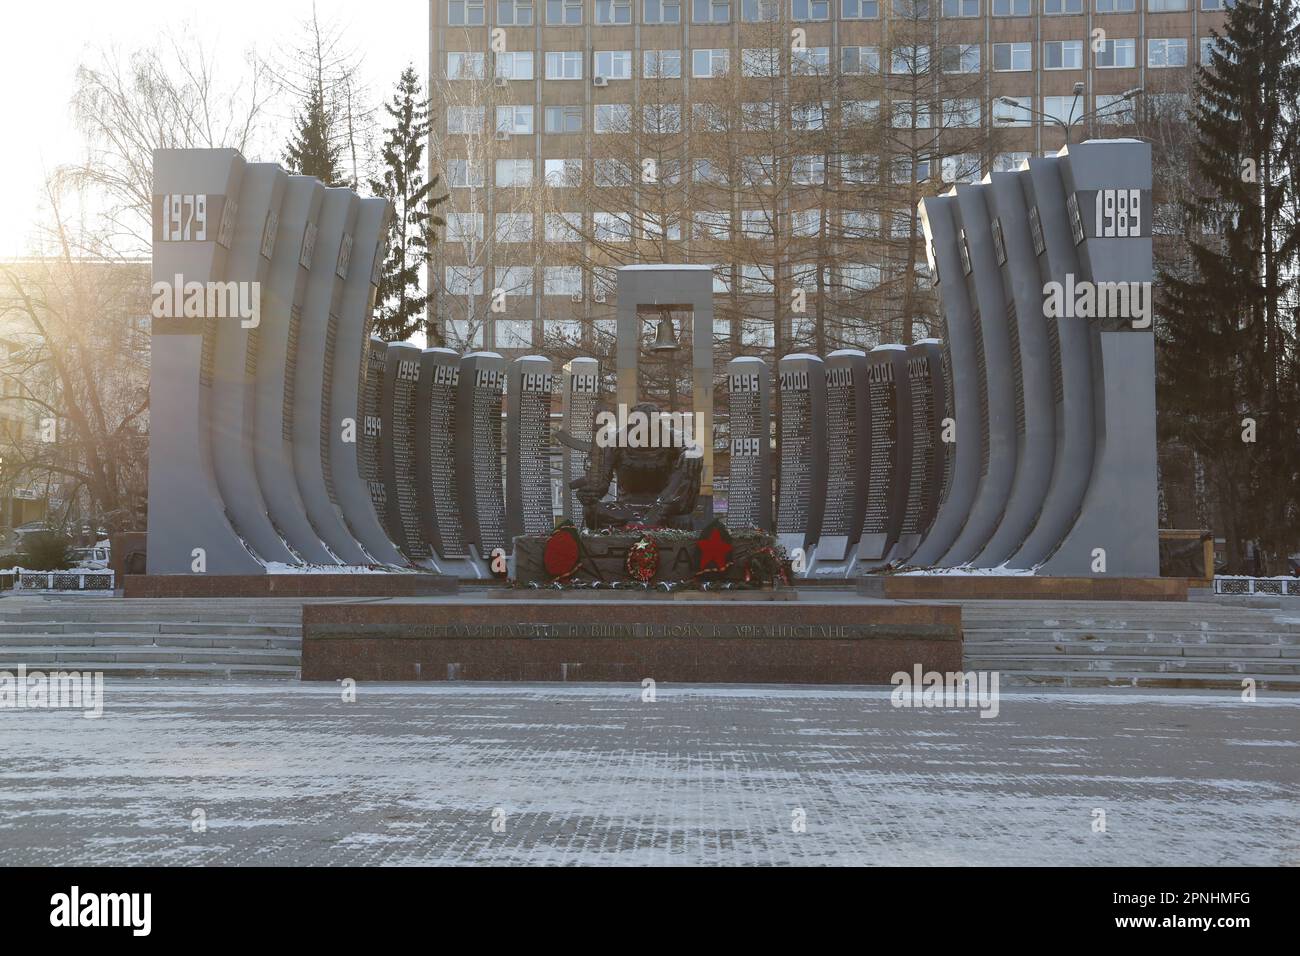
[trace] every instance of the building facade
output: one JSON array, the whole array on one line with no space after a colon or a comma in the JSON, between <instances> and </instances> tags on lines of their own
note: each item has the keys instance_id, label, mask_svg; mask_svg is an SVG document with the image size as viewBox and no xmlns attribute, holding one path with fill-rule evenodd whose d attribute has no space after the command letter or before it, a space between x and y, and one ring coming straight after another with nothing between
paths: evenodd
<instances>
[{"instance_id":1,"label":"building facade","mask_svg":"<svg viewBox=\"0 0 1300 956\"><path fill-rule=\"evenodd\" d=\"M613 327L613 299L604 270L630 262L677 261L714 264L720 362L737 353L767 354L914 340L932 332L924 252L915 213L916 200L1036 155L1053 154L1070 138L1133 135L1144 111L1189 103L1194 76L1225 16L1224 0L431 0L429 73L433 105L431 162L451 197L448 225L432 266L433 312L448 345L514 351L572 345L572 352L598 353ZM772 169L761 182L746 170L770 157ZM732 106L741 120L709 125Z\"/></svg>"}]
</instances>

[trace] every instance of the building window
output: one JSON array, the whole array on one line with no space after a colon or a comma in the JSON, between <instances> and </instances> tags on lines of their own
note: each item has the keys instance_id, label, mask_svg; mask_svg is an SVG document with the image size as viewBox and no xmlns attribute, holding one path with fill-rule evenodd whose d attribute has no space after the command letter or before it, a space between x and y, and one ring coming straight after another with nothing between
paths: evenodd
<instances>
[{"instance_id":1,"label":"building window","mask_svg":"<svg viewBox=\"0 0 1300 956\"><path fill-rule=\"evenodd\" d=\"M484 185L483 173L481 164L462 159L454 159L449 161L446 172L449 186L454 187L480 187Z\"/></svg>"},{"instance_id":2,"label":"building window","mask_svg":"<svg viewBox=\"0 0 1300 956\"><path fill-rule=\"evenodd\" d=\"M692 19L694 23L725 23L729 21L729 0L692 0Z\"/></svg>"},{"instance_id":3,"label":"building window","mask_svg":"<svg viewBox=\"0 0 1300 956\"><path fill-rule=\"evenodd\" d=\"M595 0L595 16L597 25L626 25L631 23L631 0Z\"/></svg>"},{"instance_id":4,"label":"building window","mask_svg":"<svg viewBox=\"0 0 1300 956\"><path fill-rule=\"evenodd\" d=\"M493 324L494 330L494 347L505 349L529 348L532 344L533 323L528 320L518 320L496 319Z\"/></svg>"},{"instance_id":5,"label":"building window","mask_svg":"<svg viewBox=\"0 0 1300 956\"><path fill-rule=\"evenodd\" d=\"M780 76L780 51L773 48L759 48L755 49L742 49L741 54L741 68L743 76L748 77L770 78Z\"/></svg>"},{"instance_id":6,"label":"building window","mask_svg":"<svg viewBox=\"0 0 1300 956\"><path fill-rule=\"evenodd\" d=\"M545 217L545 238L548 243L564 243L581 241L581 213L547 213Z\"/></svg>"},{"instance_id":7,"label":"building window","mask_svg":"<svg viewBox=\"0 0 1300 956\"><path fill-rule=\"evenodd\" d=\"M942 104L945 128L973 128L980 126L981 114L981 105L979 100L974 98L944 99Z\"/></svg>"},{"instance_id":8,"label":"building window","mask_svg":"<svg viewBox=\"0 0 1300 956\"><path fill-rule=\"evenodd\" d=\"M749 102L741 104L741 123L743 131L770 131L778 129L780 116L777 104L770 101L762 102Z\"/></svg>"},{"instance_id":9,"label":"building window","mask_svg":"<svg viewBox=\"0 0 1300 956\"><path fill-rule=\"evenodd\" d=\"M631 131L631 107L627 104L595 104L593 118L593 131L598 134L615 133L627 133Z\"/></svg>"},{"instance_id":10,"label":"building window","mask_svg":"<svg viewBox=\"0 0 1300 956\"><path fill-rule=\"evenodd\" d=\"M979 0L942 0L942 15L946 18L963 18L978 17L980 12Z\"/></svg>"},{"instance_id":11,"label":"building window","mask_svg":"<svg viewBox=\"0 0 1300 956\"><path fill-rule=\"evenodd\" d=\"M496 217L495 234L495 241L505 243L514 243L531 242L533 238L533 216L528 213L498 213Z\"/></svg>"},{"instance_id":12,"label":"building window","mask_svg":"<svg viewBox=\"0 0 1300 956\"><path fill-rule=\"evenodd\" d=\"M879 100L843 100L841 104L841 125L847 128L859 127L875 123L879 117Z\"/></svg>"},{"instance_id":13,"label":"building window","mask_svg":"<svg viewBox=\"0 0 1300 956\"><path fill-rule=\"evenodd\" d=\"M698 49L692 51L693 77L698 78L715 78L727 74L729 62L729 51L725 49Z\"/></svg>"},{"instance_id":14,"label":"building window","mask_svg":"<svg viewBox=\"0 0 1300 956\"><path fill-rule=\"evenodd\" d=\"M1136 66L1135 55L1135 39L1109 39L1103 42L1102 48L1096 53L1096 67L1101 68L1128 68Z\"/></svg>"},{"instance_id":15,"label":"building window","mask_svg":"<svg viewBox=\"0 0 1300 956\"><path fill-rule=\"evenodd\" d=\"M547 0L547 25L577 25L582 24L583 0Z\"/></svg>"},{"instance_id":16,"label":"building window","mask_svg":"<svg viewBox=\"0 0 1300 956\"><path fill-rule=\"evenodd\" d=\"M780 18L779 0L742 0L741 19L745 22L753 23L758 22L774 22Z\"/></svg>"},{"instance_id":17,"label":"building window","mask_svg":"<svg viewBox=\"0 0 1300 956\"><path fill-rule=\"evenodd\" d=\"M631 185L632 181L631 165L620 160L608 159L595 159L594 164L594 179L595 185L603 187L615 187Z\"/></svg>"},{"instance_id":18,"label":"building window","mask_svg":"<svg viewBox=\"0 0 1300 956\"><path fill-rule=\"evenodd\" d=\"M841 50L841 72L846 75L878 74L880 70L880 57L879 48L875 46L843 46Z\"/></svg>"},{"instance_id":19,"label":"building window","mask_svg":"<svg viewBox=\"0 0 1300 956\"><path fill-rule=\"evenodd\" d=\"M1070 41L1048 41L1043 44L1044 69L1051 70L1074 70L1083 68L1083 42L1079 40Z\"/></svg>"},{"instance_id":20,"label":"building window","mask_svg":"<svg viewBox=\"0 0 1300 956\"><path fill-rule=\"evenodd\" d=\"M928 46L898 46L891 51L891 74L919 76L928 72L930 56Z\"/></svg>"},{"instance_id":21,"label":"building window","mask_svg":"<svg viewBox=\"0 0 1300 956\"><path fill-rule=\"evenodd\" d=\"M830 104L822 103L820 104L799 104L791 107L791 129L803 131L818 131L826 128L826 115Z\"/></svg>"},{"instance_id":22,"label":"building window","mask_svg":"<svg viewBox=\"0 0 1300 956\"><path fill-rule=\"evenodd\" d=\"M941 162L941 176L944 183L977 183L981 177L981 169L980 158L973 154L955 154L943 158Z\"/></svg>"},{"instance_id":23,"label":"building window","mask_svg":"<svg viewBox=\"0 0 1300 956\"><path fill-rule=\"evenodd\" d=\"M724 132L727 128L726 113L718 104L694 103L692 107L692 121L693 129L699 132Z\"/></svg>"},{"instance_id":24,"label":"building window","mask_svg":"<svg viewBox=\"0 0 1300 956\"><path fill-rule=\"evenodd\" d=\"M930 129L930 108L928 103L908 100L895 100L891 106L891 126L896 129Z\"/></svg>"},{"instance_id":25,"label":"building window","mask_svg":"<svg viewBox=\"0 0 1300 956\"><path fill-rule=\"evenodd\" d=\"M879 163L875 156L859 154L840 156L839 163L840 180L844 183L861 184L876 183L879 179Z\"/></svg>"},{"instance_id":26,"label":"building window","mask_svg":"<svg viewBox=\"0 0 1300 956\"><path fill-rule=\"evenodd\" d=\"M595 212L593 216L593 225L595 240L599 242L622 242L629 241L632 237L632 220L630 215L625 213Z\"/></svg>"},{"instance_id":27,"label":"building window","mask_svg":"<svg viewBox=\"0 0 1300 956\"><path fill-rule=\"evenodd\" d=\"M1032 69L1032 43L993 43L993 63L995 71L1004 72L1011 72L1028 71Z\"/></svg>"},{"instance_id":28,"label":"building window","mask_svg":"<svg viewBox=\"0 0 1300 956\"><path fill-rule=\"evenodd\" d=\"M681 11L680 0L643 0L643 21L647 24L676 24L681 22Z\"/></svg>"},{"instance_id":29,"label":"building window","mask_svg":"<svg viewBox=\"0 0 1300 956\"><path fill-rule=\"evenodd\" d=\"M464 243L484 240L484 222L482 213L449 213L446 217L446 239L450 242Z\"/></svg>"},{"instance_id":30,"label":"building window","mask_svg":"<svg viewBox=\"0 0 1300 956\"><path fill-rule=\"evenodd\" d=\"M1187 40L1183 38L1172 38L1168 39L1148 39L1147 67L1152 68L1183 67L1187 66Z\"/></svg>"},{"instance_id":31,"label":"building window","mask_svg":"<svg viewBox=\"0 0 1300 956\"><path fill-rule=\"evenodd\" d=\"M830 70L830 47L806 47L801 49L792 49L791 54L791 71L793 75L812 76L829 76Z\"/></svg>"},{"instance_id":32,"label":"building window","mask_svg":"<svg viewBox=\"0 0 1300 956\"><path fill-rule=\"evenodd\" d=\"M880 284L881 274L878 266L870 264L845 264L840 267L840 282L845 289L857 291L864 291L876 288Z\"/></svg>"},{"instance_id":33,"label":"building window","mask_svg":"<svg viewBox=\"0 0 1300 956\"><path fill-rule=\"evenodd\" d=\"M1201 10L1220 10L1231 9L1235 4L1234 0L1201 0Z\"/></svg>"},{"instance_id":34,"label":"building window","mask_svg":"<svg viewBox=\"0 0 1300 956\"><path fill-rule=\"evenodd\" d=\"M481 106L476 107L466 106L454 106L448 108L447 117L447 133L452 134L469 134L482 133L484 126L485 108Z\"/></svg>"},{"instance_id":35,"label":"building window","mask_svg":"<svg viewBox=\"0 0 1300 956\"><path fill-rule=\"evenodd\" d=\"M740 232L743 238L753 240L762 241L771 240L775 234L774 225L766 210L747 210L740 211Z\"/></svg>"},{"instance_id":36,"label":"building window","mask_svg":"<svg viewBox=\"0 0 1300 956\"><path fill-rule=\"evenodd\" d=\"M841 7L841 19L848 20L879 19L879 0L842 0Z\"/></svg>"},{"instance_id":37,"label":"building window","mask_svg":"<svg viewBox=\"0 0 1300 956\"><path fill-rule=\"evenodd\" d=\"M643 108L643 132L650 134L658 134L679 133L681 128L680 104L646 104Z\"/></svg>"},{"instance_id":38,"label":"building window","mask_svg":"<svg viewBox=\"0 0 1300 956\"><path fill-rule=\"evenodd\" d=\"M929 18L930 10L929 0L892 0L892 13L895 18L911 20L924 20Z\"/></svg>"},{"instance_id":39,"label":"building window","mask_svg":"<svg viewBox=\"0 0 1300 956\"><path fill-rule=\"evenodd\" d=\"M665 227L664 217L653 214L646 214L643 219L643 233L645 238L655 240L666 239L670 241L677 241L681 239L681 228L679 220L671 216L667 217L667 223Z\"/></svg>"},{"instance_id":40,"label":"building window","mask_svg":"<svg viewBox=\"0 0 1300 956\"><path fill-rule=\"evenodd\" d=\"M481 295L483 291L483 269L469 266L450 265L445 267L445 273L444 286L447 293L453 295Z\"/></svg>"},{"instance_id":41,"label":"building window","mask_svg":"<svg viewBox=\"0 0 1300 956\"><path fill-rule=\"evenodd\" d=\"M643 73L646 78L681 78L681 50L644 50L643 55Z\"/></svg>"},{"instance_id":42,"label":"building window","mask_svg":"<svg viewBox=\"0 0 1300 956\"><path fill-rule=\"evenodd\" d=\"M792 236L802 238L809 238L818 236L821 232L822 210L818 208L795 211L790 214L790 231Z\"/></svg>"},{"instance_id":43,"label":"building window","mask_svg":"<svg viewBox=\"0 0 1300 956\"><path fill-rule=\"evenodd\" d=\"M1083 13L1083 0L1043 0L1043 14L1048 15L1067 15Z\"/></svg>"},{"instance_id":44,"label":"building window","mask_svg":"<svg viewBox=\"0 0 1300 956\"><path fill-rule=\"evenodd\" d=\"M452 51L447 53L447 67L446 74L448 80L471 79L483 79L485 75L485 54L481 53Z\"/></svg>"},{"instance_id":45,"label":"building window","mask_svg":"<svg viewBox=\"0 0 1300 956\"><path fill-rule=\"evenodd\" d=\"M534 71L534 55L532 51L521 51L517 52L506 52L497 54L495 64L495 76L513 80L532 80Z\"/></svg>"},{"instance_id":46,"label":"building window","mask_svg":"<svg viewBox=\"0 0 1300 956\"><path fill-rule=\"evenodd\" d=\"M1001 126L1031 126L1032 115L1029 111L1032 107L1032 97L1027 96L1021 97L1006 96L998 98L994 105L994 121ZM1002 102L1004 99L1011 102Z\"/></svg>"},{"instance_id":47,"label":"building window","mask_svg":"<svg viewBox=\"0 0 1300 956\"><path fill-rule=\"evenodd\" d=\"M1188 9L1187 0L1148 0L1148 4L1147 8L1149 12L1172 12L1185 11Z\"/></svg>"},{"instance_id":48,"label":"building window","mask_svg":"<svg viewBox=\"0 0 1300 956\"><path fill-rule=\"evenodd\" d=\"M546 80L581 80L583 75L583 54L579 51L566 51L562 52L546 52Z\"/></svg>"},{"instance_id":49,"label":"building window","mask_svg":"<svg viewBox=\"0 0 1300 956\"><path fill-rule=\"evenodd\" d=\"M730 214L726 211L695 212L693 219L693 238L700 239L726 241L730 239Z\"/></svg>"},{"instance_id":50,"label":"building window","mask_svg":"<svg viewBox=\"0 0 1300 956\"><path fill-rule=\"evenodd\" d=\"M941 54L942 69L944 73L957 74L965 73L969 74L978 73L980 69L981 49L980 44L962 44L943 47Z\"/></svg>"},{"instance_id":51,"label":"building window","mask_svg":"<svg viewBox=\"0 0 1300 956\"><path fill-rule=\"evenodd\" d=\"M582 159L545 159L545 181L548 186L560 188L569 188L579 186L582 180Z\"/></svg>"},{"instance_id":52,"label":"building window","mask_svg":"<svg viewBox=\"0 0 1300 956\"><path fill-rule=\"evenodd\" d=\"M797 185L822 185L825 181L825 158L820 155L805 155L795 157L792 163L791 172L791 181Z\"/></svg>"},{"instance_id":53,"label":"building window","mask_svg":"<svg viewBox=\"0 0 1300 956\"><path fill-rule=\"evenodd\" d=\"M1057 120L1060 125L1070 124L1072 120L1079 111L1078 98L1071 96L1043 96L1041 112L1047 117Z\"/></svg>"},{"instance_id":54,"label":"building window","mask_svg":"<svg viewBox=\"0 0 1300 956\"><path fill-rule=\"evenodd\" d=\"M1031 0L992 0L993 10L993 15L1002 17L1015 16L1030 16L1030 6Z\"/></svg>"},{"instance_id":55,"label":"building window","mask_svg":"<svg viewBox=\"0 0 1300 956\"><path fill-rule=\"evenodd\" d=\"M632 55L630 51L597 51L594 55L594 75L613 80L624 80L631 79L632 73Z\"/></svg>"},{"instance_id":56,"label":"building window","mask_svg":"<svg viewBox=\"0 0 1300 956\"><path fill-rule=\"evenodd\" d=\"M485 13L484 0L448 0L448 24L454 26L483 26Z\"/></svg>"},{"instance_id":57,"label":"building window","mask_svg":"<svg viewBox=\"0 0 1300 956\"><path fill-rule=\"evenodd\" d=\"M483 324L477 324L471 329L470 321L461 319L448 319L444 326L445 335L449 341L455 343L462 348L472 348L483 347Z\"/></svg>"},{"instance_id":58,"label":"building window","mask_svg":"<svg viewBox=\"0 0 1300 956\"><path fill-rule=\"evenodd\" d=\"M581 268L576 266L546 266L544 270L544 295L564 295L569 296L580 295L582 291Z\"/></svg>"},{"instance_id":59,"label":"building window","mask_svg":"<svg viewBox=\"0 0 1300 956\"><path fill-rule=\"evenodd\" d=\"M741 174L743 184L749 186L770 186L775 184L777 177L777 166L775 156L769 155L747 156L741 157Z\"/></svg>"},{"instance_id":60,"label":"building window","mask_svg":"<svg viewBox=\"0 0 1300 956\"><path fill-rule=\"evenodd\" d=\"M774 284L770 274L765 273L764 267L757 265L741 265L740 270L740 292L750 294L771 294L774 290Z\"/></svg>"},{"instance_id":61,"label":"building window","mask_svg":"<svg viewBox=\"0 0 1300 956\"><path fill-rule=\"evenodd\" d=\"M993 162L993 172L1011 172L1020 170L1031 158L1031 154L1027 152L1006 152L995 154Z\"/></svg>"},{"instance_id":62,"label":"building window","mask_svg":"<svg viewBox=\"0 0 1300 956\"><path fill-rule=\"evenodd\" d=\"M1098 94L1095 98L1096 120L1101 123L1116 124L1131 124L1134 120L1134 100L1124 98L1122 94Z\"/></svg>"},{"instance_id":63,"label":"building window","mask_svg":"<svg viewBox=\"0 0 1300 956\"><path fill-rule=\"evenodd\" d=\"M534 133L534 107L530 106L497 106L496 111L496 131L524 135Z\"/></svg>"},{"instance_id":64,"label":"building window","mask_svg":"<svg viewBox=\"0 0 1300 956\"><path fill-rule=\"evenodd\" d=\"M792 18L796 21L824 21L829 19L830 9L830 0L792 0Z\"/></svg>"},{"instance_id":65,"label":"building window","mask_svg":"<svg viewBox=\"0 0 1300 956\"><path fill-rule=\"evenodd\" d=\"M1096 12L1101 13L1115 13L1134 12L1136 8L1135 0L1096 0Z\"/></svg>"},{"instance_id":66,"label":"building window","mask_svg":"<svg viewBox=\"0 0 1300 956\"><path fill-rule=\"evenodd\" d=\"M497 0L497 21L499 25L508 26L531 26L533 22L534 9L532 0Z\"/></svg>"},{"instance_id":67,"label":"building window","mask_svg":"<svg viewBox=\"0 0 1300 956\"><path fill-rule=\"evenodd\" d=\"M496 182L497 186L525 186L531 184L533 168L532 160L525 158L512 158L508 159L498 159L495 164Z\"/></svg>"},{"instance_id":68,"label":"building window","mask_svg":"<svg viewBox=\"0 0 1300 956\"><path fill-rule=\"evenodd\" d=\"M582 106L548 106L545 112L545 132L549 134L558 134L577 133L582 131L583 110Z\"/></svg>"}]
</instances>

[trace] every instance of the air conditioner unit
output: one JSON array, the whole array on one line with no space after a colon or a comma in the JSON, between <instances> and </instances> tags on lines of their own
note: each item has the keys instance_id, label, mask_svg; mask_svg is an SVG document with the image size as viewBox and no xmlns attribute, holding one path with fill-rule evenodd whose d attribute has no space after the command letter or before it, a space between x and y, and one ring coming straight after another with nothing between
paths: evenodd
<instances>
[{"instance_id":1,"label":"air conditioner unit","mask_svg":"<svg viewBox=\"0 0 1300 956\"><path fill-rule=\"evenodd\" d=\"M494 137L496 141L508 141L510 138L510 133L505 130L496 130Z\"/></svg>"},{"instance_id":2,"label":"air conditioner unit","mask_svg":"<svg viewBox=\"0 0 1300 956\"><path fill-rule=\"evenodd\" d=\"M580 292L574 293L571 297L571 301L575 303L581 303L583 300L583 294Z\"/></svg>"},{"instance_id":3,"label":"air conditioner unit","mask_svg":"<svg viewBox=\"0 0 1300 956\"><path fill-rule=\"evenodd\" d=\"M593 76L593 85L596 87L607 87L609 82L605 76L599 75Z\"/></svg>"},{"instance_id":4,"label":"air conditioner unit","mask_svg":"<svg viewBox=\"0 0 1300 956\"><path fill-rule=\"evenodd\" d=\"M507 87L509 81L507 77L503 76L496 76L494 80L494 86L503 88Z\"/></svg>"}]
</instances>

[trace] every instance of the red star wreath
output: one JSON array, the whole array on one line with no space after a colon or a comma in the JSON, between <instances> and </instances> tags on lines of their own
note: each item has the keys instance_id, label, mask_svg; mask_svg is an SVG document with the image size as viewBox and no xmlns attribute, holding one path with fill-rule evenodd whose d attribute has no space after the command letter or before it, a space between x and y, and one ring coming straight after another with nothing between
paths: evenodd
<instances>
[{"instance_id":1,"label":"red star wreath","mask_svg":"<svg viewBox=\"0 0 1300 956\"><path fill-rule=\"evenodd\" d=\"M629 549L626 564L627 574L634 580L643 583L647 583L652 580L657 572L659 563L659 550L654 541L648 537L644 536Z\"/></svg>"},{"instance_id":2,"label":"red star wreath","mask_svg":"<svg viewBox=\"0 0 1300 956\"><path fill-rule=\"evenodd\" d=\"M702 531L696 543L698 555L698 572L702 573L713 570L724 573L730 565L730 557L733 547L729 531L720 521L715 520Z\"/></svg>"}]
</instances>

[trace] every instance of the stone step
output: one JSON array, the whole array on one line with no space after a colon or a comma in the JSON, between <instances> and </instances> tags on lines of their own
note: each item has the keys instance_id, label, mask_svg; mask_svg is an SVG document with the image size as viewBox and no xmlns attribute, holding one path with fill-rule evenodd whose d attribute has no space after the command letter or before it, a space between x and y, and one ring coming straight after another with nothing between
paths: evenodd
<instances>
[{"instance_id":1,"label":"stone step","mask_svg":"<svg viewBox=\"0 0 1300 956\"><path fill-rule=\"evenodd\" d=\"M1291 633L1300 633L1300 622L1285 618L1275 619L1270 616L1236 616L1212 621L1199 618L1169 618L1146 617L1102 618L1027 615L1021 616L985 616L974 614L967 608L962 608L963 620L968 626L982 628L1033 628L1123 630L1167 629L1186 630L1274 630Z\"/></svg>"},{"instance_id":2,"label":"stone step","mask_svg":"<svg viewBox=\"0 0 1300 956\"><path fill-rule=\"evenodd\" d=\"M138 647L122 646L116 647L32 646L0 649L0 669L12 671L19 663L30 669L56 665L93 670L98 663L166 664L173 663L191 663L277 665L298 668L301 661L301 653L282 649L258 648L177 647L161 646Z\"/></svg>"},{"instance_id":3,"label":"stone step","mask_svg":"<svg viewBox=\"0 0 1300 956\"><path fill-rule=\"evenodd\" d=\"M1017 640L1029 642L1061 642L1082 644L1096 642L1117 644L1122 643L1165 643L1191 645L1211 643L1253 645L1300 646L1300 635L1265 631L1239 632L1185 631L1080 631L1040 628L1008 629L991 629L963 626L963 633L967 643L983 643L991 641Z\"/></svg>"},{"instance_id":4,"label":"stone step","mask_svg":"<svg viewBox=\"0 0 1300 956\"><path fill-rule=\"evenodd\" d=\"M1218 658L1151 658L1129 657L1124 658L1073 656L1066 655L1001 657L978 654L966 654L964 664L967 669L1009 671L1098 671L1102 672L1167 673L1189 672L1235 674L1246 676L1273 675L1292 675L1300 678L1300 661Z\"/></svg>"},{"instance_id":5,"label":"stone step","mask_svg":"<svg viewBox=\"0 0 1300 956\"><path fill-rule=\"evenodd\" d=\"M157 644L180 647L274 648L301 651L301 636L207 634L191 635L164 635L102 632L93 634L0 634L0 654L4 648L34 646L38 647L57 646L117 646L121 645L150 646Z\"/></svg>"},{"instance_id":6,"label":"stone step","mask_svg":"<svg viewBox=\"0 0 1300 956\"><path fill-rule=\"evenodd\" d=\"M50 634L142 633L155 634L201 634L217 632L269 636L292 636L301 634L301 623L235 622L211 622L112 620L105 619L92 621L40 621L0 622L0 635L41 633Z\"/></svg>"},{"instance_id":7,"label":"stone step","mask_svg":"<svg viewBox=\"0 0 1300 956\"><path fill-rule=\"evenodd\" d=\"M76 666L47 662L40 666L27 665L28 670L57 671L101 672L108 678L141 677L224 681L229 680L254 680L271 679L298 681L300 674L300 667L275 664L248 663L168 662L159 664L138 662L127 663L101 662Z\"/></svg>"},{"instance_id":8,"label":"stone step","mask_svg":"<svg viewBox=\"0 0 1300 956\"><path fill-rule=\"evenodd\" d=\"M1110 673L1059 671L1009 672L1000 674L999 687L1051 686L1080 688L1101 687L1127 687L1242 690L1241 679L1217 674L1197 673L1164 674L1115 671ZM1257 678L1255 688L1259 691L1283 691L1300 693L1300 676L1266 675Z\"/></svg>"},{"instance_id":9,"label":"stone step","mask_svg":"<svg viewBox=\"0 0 1300 956\"><path fill-rule=\"evenodd\" d=\"M1011 658L1026 656L1081 656L1200 657L1300 659L1300 645L1199 643L1195 644L1144 642L1085 641L1063 642L1007 640L1003 641L983 641L974 646L968 645L967 654L982 657L994 656Z\"/></svg>"}]
</instances>

